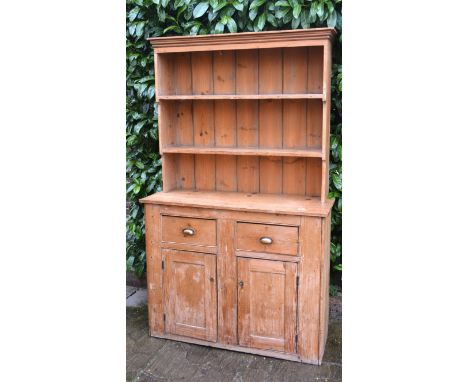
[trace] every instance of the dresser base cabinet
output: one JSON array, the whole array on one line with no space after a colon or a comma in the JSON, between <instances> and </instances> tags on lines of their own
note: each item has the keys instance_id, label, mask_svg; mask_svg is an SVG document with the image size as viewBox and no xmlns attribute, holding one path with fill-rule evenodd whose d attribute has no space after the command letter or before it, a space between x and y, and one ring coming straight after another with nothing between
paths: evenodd
<instances>
[{"instance_id":1,"label":"dresser base cabinet","mask_svg":"<svg viewBox=\"0 0 468 382\"><path fill-rule=\"evenodd\" d=\"M330 212L325 210L322 216L299 216L213 209L145 203L149 319L151 336L308 363L321 364L327 336L328 317Z\"/></svg>"}]
</instances>

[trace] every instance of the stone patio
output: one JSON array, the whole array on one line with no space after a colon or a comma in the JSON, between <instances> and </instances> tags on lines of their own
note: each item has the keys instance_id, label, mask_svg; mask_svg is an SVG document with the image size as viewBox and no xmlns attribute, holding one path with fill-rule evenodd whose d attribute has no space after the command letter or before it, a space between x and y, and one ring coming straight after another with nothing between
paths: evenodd
<instances>
[{"instance_id":1,"label":"stone patio","mask_svg":"<svg viewBox=\"0 0 468 382\"><path fill-rule=\"evenodd\" d=\"M320 382L336 382L341 381L341 300L337 298L330 298L330 319L328 340L322 366L309 365L288 361L218 349L173 341L149 337L148 330L146 290L127 286L127 381L160 381L169 382L184 381L223 382L227 381L238 382L287 382L315 381Z\"/></svg>"}]
</instances>

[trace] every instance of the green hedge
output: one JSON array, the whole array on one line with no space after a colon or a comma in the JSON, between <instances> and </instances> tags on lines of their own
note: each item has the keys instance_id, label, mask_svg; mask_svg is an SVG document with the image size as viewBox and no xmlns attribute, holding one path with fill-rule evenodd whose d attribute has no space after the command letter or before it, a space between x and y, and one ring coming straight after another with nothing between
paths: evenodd
<instances>
[{"instance_id":1,"label":"green hedge","mask_svg":"<svg viewBox=\"0 0 468 382\"><path fill-rule=\"evenodd\" d=\"M182 0L127 0L127 125L126 129L127 151L127 199L128 203L127 224L127 269L133 271L140 277L145 271L145 257L143 208L138 202L139 198L161 190L161 162L158 150L158 133L157 116L154 105L154 79L153 54L147 38L155 36L221 33L321 27L335 27L338 33L333 52L330 182L330 197L337 198L332 215L332 232L331 255L332 269L341 273L341 95L341 0L281 0L277 1L257 0L216 0L204 1Z\"/></svg>"}]
</instances>

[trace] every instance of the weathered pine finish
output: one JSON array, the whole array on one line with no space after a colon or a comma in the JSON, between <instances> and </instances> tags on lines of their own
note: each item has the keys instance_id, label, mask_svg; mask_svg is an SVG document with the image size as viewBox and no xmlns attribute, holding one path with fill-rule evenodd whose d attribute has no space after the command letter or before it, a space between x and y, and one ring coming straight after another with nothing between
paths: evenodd
<instances>
[{"instance_id":1,"label":"weathered pine finish","mask_svg":"<svg viewBox=\"0 0 468 382\"><path fill-rule=\"evenodd\" d=\"M328 200L328 171L331 53L334 30L327 28L305 30L157 38L150 39L155 54L156 96L159 118L159 141L163 172L163 191L144 198L145 211L150 336L165 338L320 365L324 353L327 336L330 233L330 212L334 200Z\"/></svg>"}]
</instances>

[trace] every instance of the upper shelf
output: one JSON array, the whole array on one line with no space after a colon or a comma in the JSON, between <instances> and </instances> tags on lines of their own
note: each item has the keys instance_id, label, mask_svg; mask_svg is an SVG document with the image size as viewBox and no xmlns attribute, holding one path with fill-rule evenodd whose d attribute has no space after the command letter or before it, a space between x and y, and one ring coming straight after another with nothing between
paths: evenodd
<instances>
[{"instance_id":1,"label":"upper shelf","mask_svg":"<svg viewBox=\"0 0 468 382\"><path fill-rule=\"evenodd\" d=\"M305 157L320 158L322 157L322 153L321 149L286 149L280 148L276 149L270 148L239 148L219 147L197 146L199 147L189 146L171 146L162 148L162 153L197 154L226 155L255 156L266 156L271 157L275 156L288 157Z\"/></svg>"},{"instance_id":2,"label":"upper shelf","mask_svg":"<svg viewBox=\"0 0 468 382\"><path fill-rule=\"evenodd\" d=\"M325 99L325 95L321 93L314 94L312 93L305 94L221 94L199 94L195 95L191 94L187 95L160 95L156 97L156 101L165 100L246 100L253 99L251 100L270 99Z\"/></svg>"}]
</instances>

